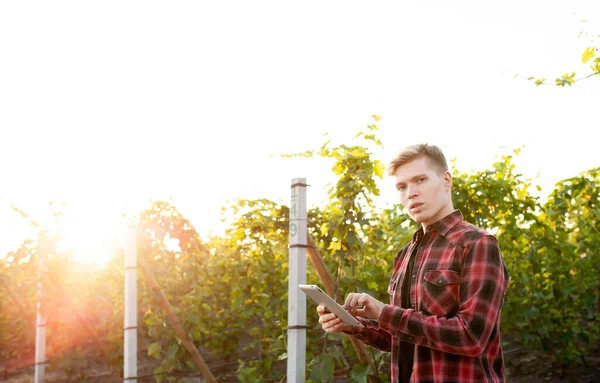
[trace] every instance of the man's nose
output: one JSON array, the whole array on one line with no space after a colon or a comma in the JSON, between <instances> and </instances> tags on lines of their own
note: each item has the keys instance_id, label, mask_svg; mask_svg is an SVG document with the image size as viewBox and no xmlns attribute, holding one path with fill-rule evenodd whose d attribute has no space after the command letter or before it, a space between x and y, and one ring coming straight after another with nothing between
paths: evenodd
<instances>
[{"instance_id":1,"label":"man's nose","mask_svg":"<svg viewBox=\"0 0 600 383\"><path fill-rule=\"evenodd\" d=\"M409 185L407 186L408 198L411 199L417 196L418 194L418 188L415 186L417 185Z\"/></svg>"}]
</instances>

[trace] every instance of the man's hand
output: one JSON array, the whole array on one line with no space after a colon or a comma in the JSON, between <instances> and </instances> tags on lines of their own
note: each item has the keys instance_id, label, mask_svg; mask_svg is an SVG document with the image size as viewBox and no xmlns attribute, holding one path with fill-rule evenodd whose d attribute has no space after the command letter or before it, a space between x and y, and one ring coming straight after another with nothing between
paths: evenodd
<instances>
[{"instance_id":1,"label":"man's hand","mask_svg":"<svg viewBox=\"0 0 600 383\"><path fill-rule=\"evenodd\" d=\"M317 311L319 315L319 322L324 330L328 333L336 333L345 331L350 332L352 331L352 326L345 323L334 314L329 312L323 305L317 306Z\"/></svg>"},{"instance_id":2,"label":"man's hand","mask_svg":"<svg viewBox=\"0 0 600 383\"><path fill-rule=\"evenodd\" d=\"M385 304L379 301L373 297L367 294L363 293L350 293L347 297L345 302L344 307L347 310L352 314L356 316L360 316L369 319L378 319L380 316L382 311Z\"/></svg>"}]
</instances>

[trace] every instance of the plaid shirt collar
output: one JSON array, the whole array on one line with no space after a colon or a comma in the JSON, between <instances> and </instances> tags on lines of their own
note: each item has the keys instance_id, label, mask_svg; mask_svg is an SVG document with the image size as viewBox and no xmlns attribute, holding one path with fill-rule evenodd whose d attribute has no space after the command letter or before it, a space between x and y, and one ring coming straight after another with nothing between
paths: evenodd
<instances>
[{"instance_id":1,"label":"plaid shirt collar","mask_svg":"<svg viewBox=\"0 0 600 383\"><path fill-rule=\"evenodd\" d=\"M427 232L431 232L435 231L444 236L446 236L450 230L464 219L462 213L457 209L450 214L443 218L428 226L426 230ZM422 226L413 234L412 241L415 243L419 241L424 234Z\"/></svg>"}]
</instances>

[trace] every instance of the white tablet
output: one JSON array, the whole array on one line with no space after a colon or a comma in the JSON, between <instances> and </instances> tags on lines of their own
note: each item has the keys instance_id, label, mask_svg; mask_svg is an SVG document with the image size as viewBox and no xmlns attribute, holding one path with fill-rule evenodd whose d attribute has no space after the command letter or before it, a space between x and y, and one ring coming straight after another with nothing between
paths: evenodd
<instances>
[{"instance_id":1,"label":"white tablet","mask_svg":"<svg viewBox=\"0 0 600 383\"><path fill-rule=\"evenodd\" d=\"M328 295L316 285L298 285L301 290L314 301L318 304L326 307L329 311L333 313L345 323L350 325L359 327L364 328L364 326L353 316L340 305L332 298Z\"/></svg>"}]
</instances>

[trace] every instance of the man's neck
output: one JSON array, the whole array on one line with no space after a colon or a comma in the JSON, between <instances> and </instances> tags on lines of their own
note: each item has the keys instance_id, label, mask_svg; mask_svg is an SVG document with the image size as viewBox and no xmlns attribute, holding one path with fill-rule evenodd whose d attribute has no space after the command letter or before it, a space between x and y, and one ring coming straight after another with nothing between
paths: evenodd
<instances>
[{"instance_id":1,"label":"man's neck","mask_svg":"<svg viewBox=\"0 0 600 383\"><path fill-rule=\"evenodd\" d=\"M423 232L426 232L427 226L429 226L437 222L438 222L454 212L456 210L453 208L453 204L451 204L444 210L445 212L446 213L442 215L441 218L440 218L434 222L433 222L428 225L424 223L422 223L422 226Z\"/></svg>"}]
</instances>

